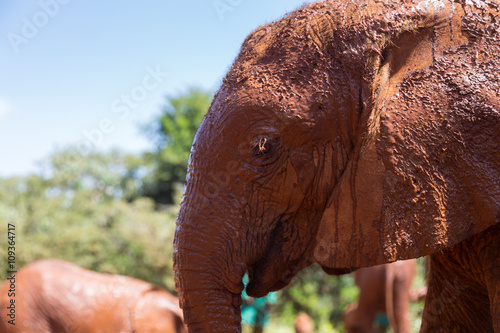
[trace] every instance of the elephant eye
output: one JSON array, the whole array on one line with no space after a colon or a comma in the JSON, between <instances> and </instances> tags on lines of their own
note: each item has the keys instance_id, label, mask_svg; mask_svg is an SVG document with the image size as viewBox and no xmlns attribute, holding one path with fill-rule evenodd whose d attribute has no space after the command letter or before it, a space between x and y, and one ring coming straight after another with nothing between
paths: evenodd
<instances>
[{"instance_id":1,"label":"elephant eye","mask_svg":"<svg viewBox=\"0 0 500 333\"><path fill-rule=\"evenodd\" d=\"M269 139L267 138L260 138L254 143L253 148L253 155L254 157L263 156L267 154L271 149L271 144Z\"/></svg>"}]
</instances>

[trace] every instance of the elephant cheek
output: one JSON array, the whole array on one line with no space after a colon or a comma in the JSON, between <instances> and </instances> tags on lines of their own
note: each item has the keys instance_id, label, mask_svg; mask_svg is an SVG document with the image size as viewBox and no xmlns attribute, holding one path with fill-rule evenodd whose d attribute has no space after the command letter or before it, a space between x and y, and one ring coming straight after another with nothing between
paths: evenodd
<instances>
[{"instance_id":1,"label":"elephant cheek","mask_svg":"<svg viewBox=\"0 0 500 333\"><path fill-rule=\"evenodd\" d=\"M384 238L386 228L382 223L382 216L383 188L385 173L385 168L382 161L378 159L374 142L360 149L363 151L358 160L349 161L343 174L333 191L319 224L314 253L314 260L322 266L331 268L348 269L355 267L364 267L387 262L384 246L391 246L391 242Z\"/></svg>"}]
</instances>

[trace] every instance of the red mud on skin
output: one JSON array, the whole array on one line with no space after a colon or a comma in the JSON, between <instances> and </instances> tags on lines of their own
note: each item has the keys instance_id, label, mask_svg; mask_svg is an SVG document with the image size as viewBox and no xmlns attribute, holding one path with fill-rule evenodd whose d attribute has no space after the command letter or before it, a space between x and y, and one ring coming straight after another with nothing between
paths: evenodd
<instances>
[{"instance_id":1,"label":"red mud on skin","mask_svg":"<svg viewBox=\"0 0 500 333\"><path fill-rule=\"evenodd\" d=\"M0 289L0 333L34 332L122 332L126 333L139 332L177 333L188 332L183 323L183 316L176 297L144 281L124 276L98 273L84 269L66 261L55 259L47 259L34 262L20 269L16 276L17 293L15 299L16 303L16 318L15 325L8 324L6 310L11 298L8 296L9 280Z\"/></svg>"},{"instance_id":2,"label":"red mud on skin","mask_svg":"<svg viewBox=\"0 0 500 333\"><path fill-rule=\"evenodd\" d=\"M500 21L498 1L328 1L311 4L289 14L281 20L258 28L248 36L199 130L193 148L186 193L176 232L174 265L179 293L188 307L191 332L237 332L239 319L236 303L238 284L247 267L251 267L250 291L257 296L285 285L293 275L314 260L330 272L346 272L356 267L364 267L428 255L444 267L434 275L434 285L442 287L444 278L459 272L460 255L445 250L454 247L482 258L469 263L478 280L463 276L465 285L478 285L477 295L482 295L472 311L487 311L477 322L454 311L432 316L432 308L426 308L427 317L436 320L426 326L445 331L474 331L479 327L484 331L500 330L498 298L493 298L491 312L485 310L489 291L497 292L498 265L484 266L481 260L499 261L490 252L478 251L476 242L466 243L475 235L497 242L500 207L500 88ZM211 288L224 305L213 306L204 302L208 294L199 288ZM198 249L205 249L206 261L216 268L208 273L200 269ZM186 230L200 237L187 237Z\"/></svg>"}]
</instances>

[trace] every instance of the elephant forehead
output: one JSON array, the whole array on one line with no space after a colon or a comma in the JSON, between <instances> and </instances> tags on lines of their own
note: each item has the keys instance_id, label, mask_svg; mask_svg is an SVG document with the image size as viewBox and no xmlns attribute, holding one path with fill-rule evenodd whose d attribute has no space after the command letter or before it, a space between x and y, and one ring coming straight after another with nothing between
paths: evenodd
<instances>
[{"instance_id":1,"label":"elephant forehead","mask_svg":"<svg viewBox=\"0 0 500 333\"><path fill-rule=\"evenodd\" d=\"M390 28L388 24L384 24L387 20L387 14L396 14L398 19L393 20L390 25L408 24L404 17L418 16L417 11L410 4L399 1L353 0L349 1L326 1L309 4L296 11L291 13L281 20L262 26L251 33L244 42L237 63L255 64L277 55L285 55L302 57L304 48L309 48L320 54L327 54L332 47L331 43L335 40L341 44L348 41L352 36L353 28L361 24L366 30L371 24L379 33ZM426 2L443 3L440 1L425 1L419 6L427 8ZM373 38L377 39L377 34L374 30ZM360 35L355 37L364 37Z\"/></svg>"},{"instance_id":2,"label":"elephant forehead","mask_svg":"<svg viewBox=\"0 0 500 333\"><path fill-rule=\"evenodd\" d=\"M310 112L316 104L320 103L327 98L315 93L312 89L308 89L304 84L284 83L281 79L271 75L263 74L237 86L223 87L218 93L206 117L205 121L207 126L222 132L227 128L240 130L244 127L252 127L258 124L265 124L277 128L302 124L307 125L308 122L312 121L315 115Z\"/></svg>"}]
</instances>

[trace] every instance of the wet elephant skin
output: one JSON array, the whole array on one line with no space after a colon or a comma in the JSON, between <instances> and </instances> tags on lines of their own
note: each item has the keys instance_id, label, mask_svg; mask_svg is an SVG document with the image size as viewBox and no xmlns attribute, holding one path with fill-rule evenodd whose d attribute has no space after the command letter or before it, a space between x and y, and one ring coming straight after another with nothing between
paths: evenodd
<instances>
[{"instance_id":1,"label":"wet elephant skin","mask_svg":"<svg viewBox=\"0 0 500 333\"><path fill-rule=\"evenodd\" d=\"M457 300L467 298L472 290L483 296L472 304L466 317L445 304L439 293L430 291L424 315L423 331L500 331L500 321L497 278L500 274L499 266L467 262L473 273L470 277L458 274L464 281L448 281L469 259L464 253L476 253L487 262L495 262L494 251L478 251L478 242L468 242L474 236L485 239L498 251L498 231L495 227L500 220L500 38L499 2L474 0L338 1L332 0L307 5L270 24L258 28L247 37L236 60L226 76L193 142L184 197L178 218L174 246L174 265L177 289L190 332L240 332L241 278L247 271L249 275L248 294L257 297L286 286L298 271L316 261L328 272L335 273L429 255L432 266L430 286L465 286ZM456 257L455 247L460 247L463 258Z\"/></svg>"},{"instance_id":2,"label":"wet elephant skin","mask_svg":"<svg viewBox=\"0 0 500 333\"><path fill-rule=\"evenodd\" d=\"M395 333L411 333L410 316L410 303L412 294L411 291L413 279L416 273L416 259L411 259L387 264L364 268L359 270L354 273L356 286L357 285L360 291L358 301L350 305L344 312L344 322L347 333L368 333L375 332L374 323L377 313L381 313L387 315L390 325Z\"/></svg>"},{"instance_id":3,"label":"wet elephant skin","mask_svg":"<svg viewBox=\"0 0 500 333\"><path fill-rule=\"evenodd\" d=\"M100 332L149 333L174 333L187 332L177 298L163 290L143 281L124 276L103 274L87 270L66 261L54 259L36 261L16 272L16 292L15 296L16 312L15 325L8 324L7 307L12 298L8 296L8 280L0 290L0 333L96 333Z\"/></svg>"}]
</instances>

